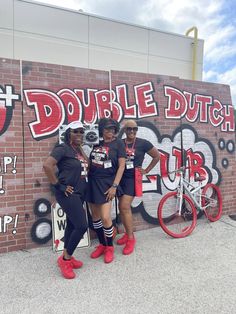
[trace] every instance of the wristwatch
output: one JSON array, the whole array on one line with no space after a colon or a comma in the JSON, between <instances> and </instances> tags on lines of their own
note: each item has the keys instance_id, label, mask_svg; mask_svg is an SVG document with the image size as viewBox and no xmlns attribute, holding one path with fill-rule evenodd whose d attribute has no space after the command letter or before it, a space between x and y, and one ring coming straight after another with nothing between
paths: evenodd
<instances>
[{"instance_id":1,"label":"wristwatch","mask_svg":"<svg viewBox=\"0 0 236 314\"><path fill-rule=\"evenodd\" d=\"M113 182L112 187L117 188L118 186L119 185L114 183Z\"/></svg>"}]
</instances>

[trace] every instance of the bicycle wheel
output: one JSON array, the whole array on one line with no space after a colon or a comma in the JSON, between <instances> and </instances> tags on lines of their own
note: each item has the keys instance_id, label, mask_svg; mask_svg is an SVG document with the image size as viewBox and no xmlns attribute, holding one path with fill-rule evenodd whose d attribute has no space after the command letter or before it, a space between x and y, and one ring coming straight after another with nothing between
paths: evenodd
<instances>
[{"instance_id":1,"label":"bicycle wheel","mask_svg":"<svg viewBox=\"0 0 236 314\"><path fill-rule=\"evenodd\" d=\"M222 214L222 199L221 194L219 188L215 185L211 183L209 183L203 188L202 193L202 206L204 207L204 211L207 218L212 222L219 220Z\"/></svg>"},{"instance_id":2,"label":"bicycle wheel","mask_svg":"<svg viewBox=\"0 0 236 314\"><path fill-rule=\"evenodd\" d=\"M178 192L169 192L162 198L159 204L158 209L158 217L160 225L164 232L171 236L175 238L180 238L185 237L191 233L196 226L197 218L197 212L192 201L187 195L183 194L183 199L181 207L181 211L179 214L179 204L180 200Z\"/></svg>"}]
</instances>

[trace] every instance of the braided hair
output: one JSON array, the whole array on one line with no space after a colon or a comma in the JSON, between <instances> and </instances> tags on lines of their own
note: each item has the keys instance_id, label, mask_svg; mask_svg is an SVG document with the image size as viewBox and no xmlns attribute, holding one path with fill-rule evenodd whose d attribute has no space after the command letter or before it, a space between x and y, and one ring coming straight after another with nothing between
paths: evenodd
<instances>
[{"instance_id":1,"label":"braided hair","mask_svg":"<svg viewBox=\"0 0 236 314\"><path fill-rule=\"evenodd\" d=\"M69 145L70 143L70 129L67 129L64 133L64 139L63 140L65 144Z\"/></svg>"}]
</instances>

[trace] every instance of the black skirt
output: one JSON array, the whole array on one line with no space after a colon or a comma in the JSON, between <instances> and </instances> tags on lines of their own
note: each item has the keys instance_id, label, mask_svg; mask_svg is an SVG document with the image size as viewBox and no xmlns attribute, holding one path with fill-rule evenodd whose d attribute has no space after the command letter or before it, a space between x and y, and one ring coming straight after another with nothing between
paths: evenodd
<instances>
[{"instance_id":1,"label":"black skirt","mask_svg":"<svg viewBox=\"0 0 236 314\"><path fill-rule=\"evenodd\" d=\"M120 188L121 187L124 194L127 195L131 196L135 196L135 192L134 177L128 178L122 177L120 184Z\"/></svg>"},{"instance_id":2,"label":"black skirt","mask_svg":"<svg viewBox=\"0 0 236 314\"><path fill-rule=\"evenodd\" d=\"M107 177L101 178L91 177L89 175L88 181L88 185L87 196L86 198L87 202L95 204L103 204L108 202L106 199L107 195L105 194L104 194L112 185L114 181L114 177ZM120 184L117 188L116 192L116 196L119 197L123 195L124 194L120 186Z\"/></svg>"}]
</instances>

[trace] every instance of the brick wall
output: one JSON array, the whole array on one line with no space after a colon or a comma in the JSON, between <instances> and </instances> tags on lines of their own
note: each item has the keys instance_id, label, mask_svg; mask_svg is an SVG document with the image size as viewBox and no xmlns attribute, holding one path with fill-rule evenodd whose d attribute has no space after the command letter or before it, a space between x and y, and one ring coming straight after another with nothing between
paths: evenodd
<instances>
[{"instance_id":1,"label":"brick wall","mask_svg":"<svg viewBox=\"0 0 236 314\"><path fill-rule=\"evenodd\" d=\"M235 137L233 113L229 86L224 85L184 80L174 77L137 73L114 71L108 72L41 63L0 59L0 159L1 163L0 182L0 223L0 253L25 248L51 244L50 236L44 241L35 241L33 231L39 234L39 239L47 228L43 224L38 231L37 222L41 220L45 223L51 219L49 211L43 219L35 210L35 204L42 198L51 204L54 200L48 181L42 170L42 165L58 138L59 126L78 119L84 122L93 123L110 112L119 121L130 118L137 119L139 126L139 136L149 139L162 152L162 160L150 173L151 177L143 178L144 195L142 199L135 199L133 205L135 230L139 230L155 226L158 223L156 213L158 202L167 191L174 189L174 183L163 179L161 175L164 170L174 169L180 160L173 154L173 149L180 149L181 130L183 135L183 146L187 153L188 160L195 172L206 172L208 181L219 184L223 197L223 208L225 215L235 212L236 199L234 195L235 185L233 178L235 174ZM14 101L10 101L6 91L14 95ZM113 91L109 93L110 85Z\"/></svg>"}]
</instances>

